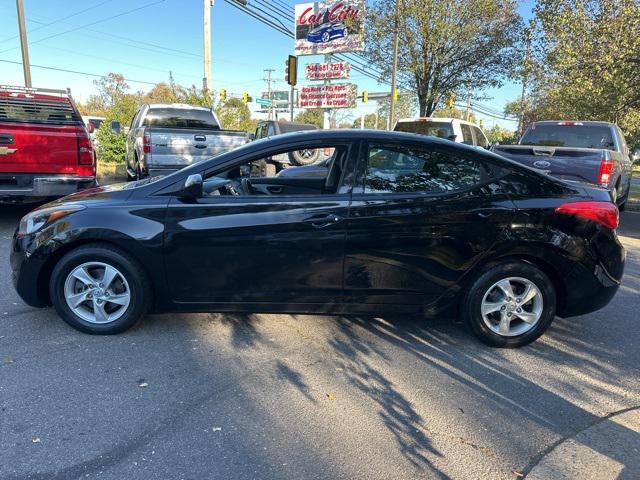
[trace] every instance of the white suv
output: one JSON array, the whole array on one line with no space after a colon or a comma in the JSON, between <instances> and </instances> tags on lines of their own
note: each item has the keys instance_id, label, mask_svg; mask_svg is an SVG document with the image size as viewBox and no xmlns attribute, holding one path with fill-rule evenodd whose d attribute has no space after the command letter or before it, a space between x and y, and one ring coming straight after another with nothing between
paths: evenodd
<instances>
[{"instance_id":1,"label":"white suv","mask_svg":"<svg viewBox=\"0 0 640 480\"><path fill-rule=\"evenodd\" d=\"M482 148L488 148L489 144L488 140L480 128L473 123L458 119L452 118L418 117L420 118L408 118L398 120L394 128L395 131L414 133L434 136L451 140L452 141Z\"/></svg>"}]
</instances>

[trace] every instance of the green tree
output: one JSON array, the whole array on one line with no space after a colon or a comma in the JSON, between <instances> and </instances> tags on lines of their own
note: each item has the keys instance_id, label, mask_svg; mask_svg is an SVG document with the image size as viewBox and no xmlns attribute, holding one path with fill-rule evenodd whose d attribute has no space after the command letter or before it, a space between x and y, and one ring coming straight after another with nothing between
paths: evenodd
<instances>
[{"instance_id":1,"label":"green tree","mask_svg":"<svg viewBox=\"0 0 640 480\"><path fill-rule=\"evenodd\" d=\"M373 129L380 128L381 124L383 127L387 125L382 125L376 113L372 113L368 114L365 114L364 119L364 127L367 129ZM356 128L356 129L360 128L361 122L361 117L359 117L354 120L352 124L352 128Z\"/></svg>"},{"instance_id":2,"label":"green tree","mask_svg":"<svg viewBox=\"0 0 640 480\"><path fill-rule=\"evenodd\" d=\"M490 143L496 142L500 144L514 144L517 140L517 136L516 131L509 130L502 127L496 124L492 127L484 131Z\"/></svg>"},{"instance_id":3,"label":"green tree","mask_svg":"<svg viewBox=\"0 0 640 480\"><path fill-rule=\"evenodd\" d=\"M456 108L458 107L452 107L451 109L444 107L434 110L431 116L441 118L454 118L458 119L467 120L467 116L466 109ZM476 118L472 111L469 115L469 122L476 122Z\"/></svg>"},{"instance_id":4,"label":"green tree","mask_svg":"<svg viewBox=\"0 0 640 480\"><path fill-rule=\"evenodd\" d=\"M229 98L223 103L217 105L215 111L224 129L243 130L249 132L254 132L258 121L251 119L250 111L247 105L239 98Z\"/></svg>"},{"instance_id":5,"label":"green tree","mask_svg":"<svg viewBox=\"0 0 640 480\"><path fill-rule=\"evenodd\" d=\"M324 117L324 113L322 109L306 109L295 116L294 121L300 123L306 123L315 125L319 127L319 128L323 128Z\"/></svg>"},{"instance_id":6,"label":"green tree","mask_svg":"<svg viewBox=\"0 0 640 480\"><path fill-rule=\"evenodd\" d=\"M637 0L538 0L535 9L535 17L537 32L534 52L536 68L531 96L535 107L535 115L538 120L551 119L599 120L615 122L621 126L630 144L640 144L640 45L640 6Z\"/></svg>"},{"instance_id":7,"label":"green tree","mask_svg":"<svg viewBox=\"0 0 640 480\"><path fill-rule=\"evenodd\" d=\"M435 0L400 0L398 26L394 20L396 0L377 0L369 10L367 30L372 33L368 36L366 54L372 64L380 69L384 79L390 79L392 43L395 30L399 35L399 81L417 91L420 116L429 116L453 92L461 96L469 90L480 91L488 87L500 86L504 78L513 71L514 64L518 62L519 52L517 45L522 25L515 0L470 0L458 2Z\"/></svg>"},{"instance_id":8,"label":"green tree","mask_svg":"<svg viewBox=\"0 0 640 480\"><path fill-rule=\"evenodd\" d=\"M98 161L108 163L123 163L125 155L125 146L126 136L122 133L115 133L111 131L110 122L104 121L96 132L97 146L97 155Z\"/></svg>"}]
</instances>

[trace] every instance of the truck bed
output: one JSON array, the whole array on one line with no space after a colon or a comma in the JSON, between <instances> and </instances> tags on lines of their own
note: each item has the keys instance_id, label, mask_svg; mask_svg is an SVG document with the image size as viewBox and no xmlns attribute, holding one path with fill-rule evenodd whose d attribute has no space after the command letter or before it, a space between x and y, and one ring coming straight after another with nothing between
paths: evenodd
<instances>
[{"instance_id":1,"label":"truck bed","mask_svg":"<svg viewBox=\"0 0 640 480\"><path fill-rule=\"evenodd\" d=\"M597 184L599 168L602 159L609 158L608 151L600 149L542 146L520 145L493 146L492 150L496 153L517 162L545 172L557 178L568 180L585 182Z\"/></svg>"}]
</instances>

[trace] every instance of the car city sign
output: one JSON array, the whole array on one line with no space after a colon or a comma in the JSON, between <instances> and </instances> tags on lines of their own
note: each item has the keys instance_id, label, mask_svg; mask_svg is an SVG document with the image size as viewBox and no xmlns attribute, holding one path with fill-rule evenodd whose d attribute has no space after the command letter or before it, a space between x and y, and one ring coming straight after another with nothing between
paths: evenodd
<instances>
[{"instance_id":1,"label":"car city sign","mask_svg":"<svg viewBox=\"0 0 640 480\"><path fill-rule=\"evenodd\" d=\"M308 80L320 80L343 79L348 79L350 75L350 64L347 62L339 62L335 63L318 63L308 64L305 69L305 78Z\"/></svg>"},{"instance_id":2,"label":"car city sign","mask_svg":"<svg viewBox=\"0 0 640 480\"><path fill-rule=\"evenodd\" d=\"M302 55L323 54L354 51L361 51L364 47L363 25L365 4L364 0L343 0L335 2L319 2L299 4L295 5L295 55Z\"/></svg>"},{"instance_id":3,"label":"car city sign","mask_svg":"<svg viewBox=\"0 0 640 480\"><path fill-rule=\"evenodd\" d=\"M345 84L330 84L302 86L299 91L298 106L301 108L354 108L356 103L356 85L347 83Z\"/></svg>"}]
</instances>

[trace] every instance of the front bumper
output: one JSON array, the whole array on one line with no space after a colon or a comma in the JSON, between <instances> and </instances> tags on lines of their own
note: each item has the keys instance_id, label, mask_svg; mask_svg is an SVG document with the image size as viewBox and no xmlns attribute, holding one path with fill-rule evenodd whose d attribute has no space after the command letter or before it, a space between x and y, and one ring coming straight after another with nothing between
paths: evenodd
<instances>
[{"instance_id":1,"label":"front bumper","mask_svg":"<svg viewBox=\"0 0 640 480\"><path fill-rule=\"evenodd\" d=\"M96 178L92 176L41 175L29 174L0 174L0 202L14 203L30 199L46 198L53 197L61 197L89 188L97 186Z\"/></svg>"},{"instance_id":2,"label":"front bumper","mask_svg":"<svg viewBox=\"0 0 640 480\"><path fill-rule=\"evenodd\" d=\"M42 307L47 305L47 294L46 290L49 285L41 285L39 281L45 265L45 257L41 255L33 255L29 253L33 250L33 237L29 236L21 236L16 232L14 234L10 256L10 262L12 273L12 281L15 289L24 302L31 306L38 307Z\"/></svg>"}]
</instances>

